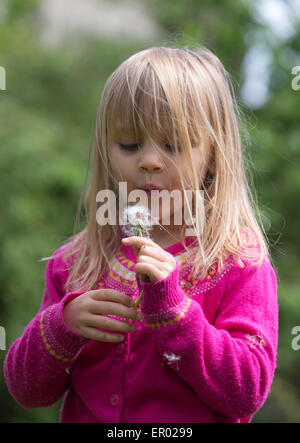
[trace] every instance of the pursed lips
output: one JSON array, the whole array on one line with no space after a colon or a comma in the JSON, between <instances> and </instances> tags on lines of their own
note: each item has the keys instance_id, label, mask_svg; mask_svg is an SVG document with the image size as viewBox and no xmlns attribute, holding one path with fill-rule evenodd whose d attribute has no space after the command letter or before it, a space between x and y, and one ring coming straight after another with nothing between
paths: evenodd
<instances>
[{"instance_id":1,"label":"pursed lips","mask_svg":"<svg viewBox=\"0 0 300 443\"><path fill-rule=\"evenodd\" d=\"M147 191L156 190L160 190L164 189L155 185L149 184L144 186L143 186L138 189L141 189Z\"/></svg>"}]
</instances>

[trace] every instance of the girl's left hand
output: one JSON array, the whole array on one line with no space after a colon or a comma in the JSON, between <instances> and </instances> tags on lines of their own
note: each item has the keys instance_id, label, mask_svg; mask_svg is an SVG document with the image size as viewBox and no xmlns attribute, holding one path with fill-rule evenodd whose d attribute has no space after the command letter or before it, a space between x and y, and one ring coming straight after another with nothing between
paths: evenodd
<instances>
[{"instance_id":1,"label":"girl's left hand","mask_svg":"<svg viewBox=\"0 0 300 443\"><path fill-rule=\"evenodd\" d=\"M167 278L172 271L176 269L177 263L173 255L167 252L150 239L137 236L133 236L131 237L123 238L122 243L126 246L133 246L137 256L137 263L134 270L140 274L140 281L147 281L147 276L152 281L158 281Z\"/></svg>"}]
</instances>

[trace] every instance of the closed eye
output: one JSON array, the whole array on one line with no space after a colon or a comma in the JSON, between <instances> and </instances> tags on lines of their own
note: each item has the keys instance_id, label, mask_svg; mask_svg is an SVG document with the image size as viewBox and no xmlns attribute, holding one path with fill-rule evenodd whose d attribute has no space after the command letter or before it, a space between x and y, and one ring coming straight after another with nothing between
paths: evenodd
<instances>
[{"instance_id":1,"label":"closed eye","mask_svg":"<svg viewBox=\"0 0 300 443\"><path fill-rule=\"evenodd\" d=\"M176 150L174 146L168 144L164 145L173 153L176 153ZM180 147L178 145L177 147L179 154L181 151Z\"/></svg>"},{"instance_id":2,"label":"closed eye","mask_svg":"<svg viewBox=\"0 0 300 443\"><path fill-rule=\"evenodd\" d=\"M138 144L125 144L119 143L120 148L123 150L134 151L138 149L142 145ZM170 151L173 153L176 153L175 147L169 144L165 144L165 147ZM178 147L178 151L180 154L181 150L180 147Z\"/></svg>"},{"instance_id":3,"label":"closed eye","mask_svg":"<svg viewBox=\"0 0 300 443\"><path fill-rule=\"evenodd\" d=\"M123 150L133 151L139 148L137 147L141 147L140 146L139 144L123 144L119 143L120 148Z\"/></svg>"}]
</instances>

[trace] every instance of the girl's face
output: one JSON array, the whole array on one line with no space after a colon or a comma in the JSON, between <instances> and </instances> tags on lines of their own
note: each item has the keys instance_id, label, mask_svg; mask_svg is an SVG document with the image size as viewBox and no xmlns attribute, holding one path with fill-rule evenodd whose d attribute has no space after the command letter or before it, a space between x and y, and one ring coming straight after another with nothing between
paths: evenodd
<instances>
[{"instance_id":1,"label":"girl's face","mask_svg":"<svg viewBox=\"0 0 300 443\"><path fill-rule=\"evenodd\" d=\"M146 138L140 145L136 140L126 138L119 138L116 140L111 140L109 144L109 157L113 176L117 182L127 182L127 198L131 191L142 188L150 184L167 191L180 190L182 197L179 204L180 207L176 206L176 212L183 209L184 201L182 191L184 189L191 189L191 172L187 162L181 153L179 153L179 162L176 162L176 157L175 148L169 145L158 144ZM197 147L193 147L192 152L194 165L197 171L205 170L206 160L201 153L204 150ZM160 198L159 216L160 222L163 216L170 215L170 225L173 225L173 215L175 211L174 203L174 199L170 198L170 204L166 205L162 207ZM182 168L181 169L184 181L184 188L182 188L178 167ZM151 211L151 191L148 194L148 207Z\"/></svg>"}]
</instances>

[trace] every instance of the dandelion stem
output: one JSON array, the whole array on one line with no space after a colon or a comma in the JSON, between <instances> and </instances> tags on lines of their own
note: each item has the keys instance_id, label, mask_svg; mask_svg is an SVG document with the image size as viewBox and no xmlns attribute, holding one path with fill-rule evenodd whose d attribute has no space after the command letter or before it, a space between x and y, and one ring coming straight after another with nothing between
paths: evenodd
<instances>
[{"instance_id":1,"label":"dandelion stem","mask_svg":"<svg viewBox=\"0 0 300 443\"><path fill-rule=\"evenodd\" d=\"M130 223L129 232L130 230L134 231L129 233L135 235L136 235L140 237L143 237L148 235L148 230L151 229L151 224L149 227L148 215L148 211L143 208L136 208L133 210L135 215L135 219L134 223ZM143 290L142 290L139 295L134 305L135 309L139 304L141 300L143 292ZM125 211L125 213L128 213L128 207ZM126 319L125 322L128 323L129 319ZM126 228L126 233L128 234L127 230ZM146 280L149 280L148 276Z\"/></svg>"},{"instance_id":2,"label":"dandelion stem","mask_svg":"<svg viewBox=\"0 0 300 443\"><path fill-rule=\"evenodd\" d=\"M143 292L143 290L142 290L138 298L135 303L134 307L137 307L139 304L141 300Z\"/></svg>"},{"instance_id":3,"label":"dandelion stem","mask_svg":"<svg viewBox=\"0 0 300 443\"><path fill-rule=\"evenodd\" d=\"M139 295L139 296L134 305L134 308L136 308L139 304L141 300L143 292L143 290L142 290ZM137 231L138 235L138 236L142 237L143 236L142 233L142 229Z\"/></svg>"}]
</instances>

